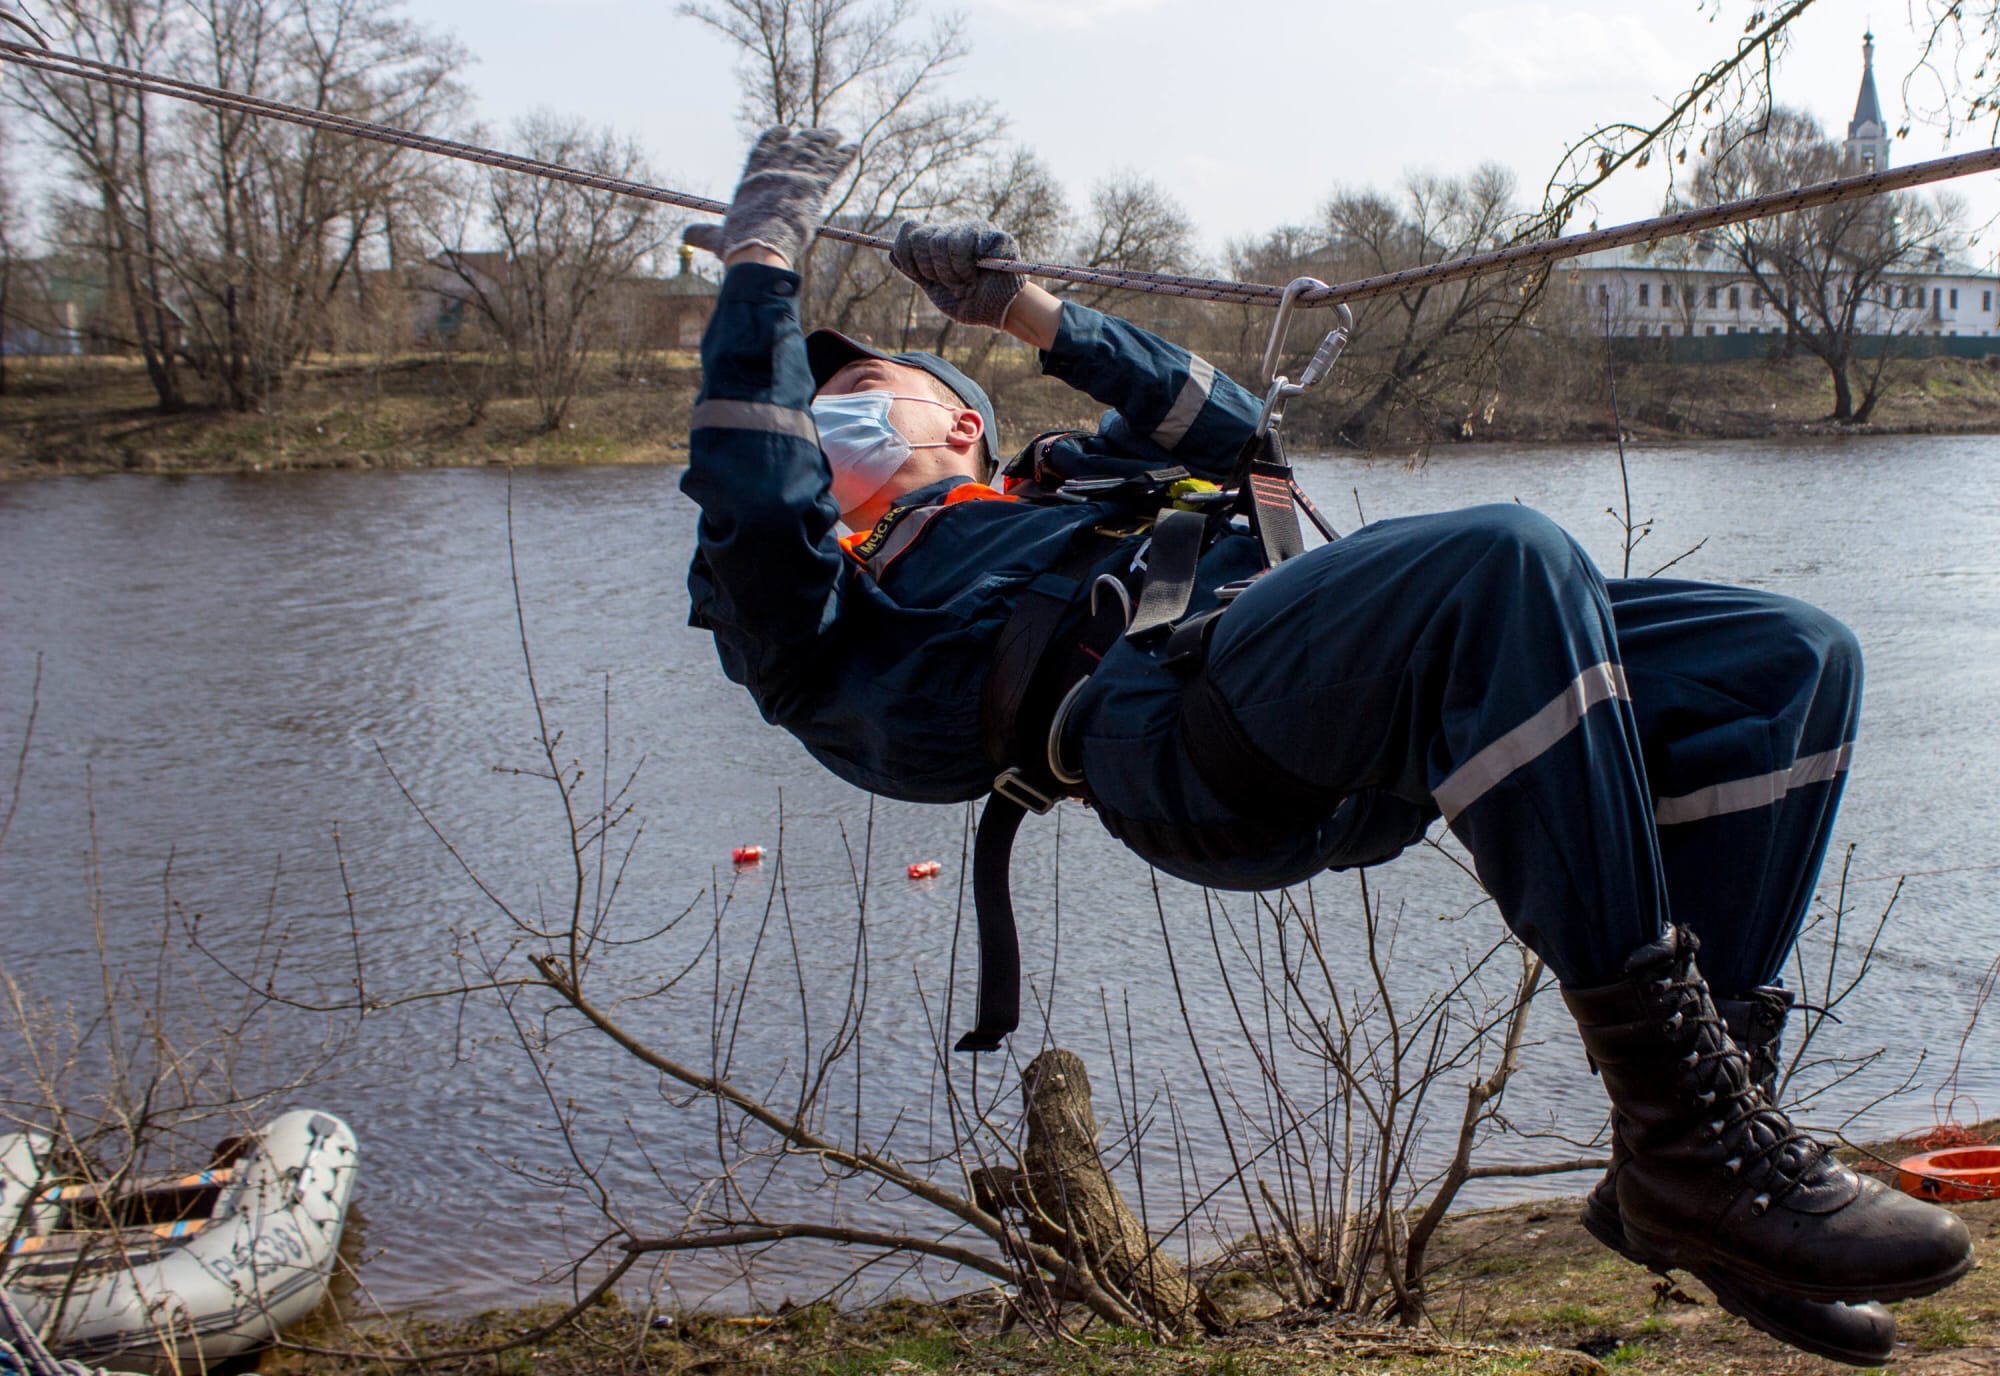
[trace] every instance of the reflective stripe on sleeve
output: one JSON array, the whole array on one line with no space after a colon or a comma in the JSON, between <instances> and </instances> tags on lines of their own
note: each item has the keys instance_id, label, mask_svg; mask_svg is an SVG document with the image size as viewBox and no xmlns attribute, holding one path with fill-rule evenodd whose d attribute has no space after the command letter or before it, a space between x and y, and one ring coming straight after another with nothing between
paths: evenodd
<instances>
[{"instance_id":1,"label":"reflective stripe on sleeve","mask_svg":"<svg viewBox=\"0 0 2000 1376\"><path fill-rule=\"evenodd\" d=\"M1849 768L1853 746L1850 742L1828 751L1800 758L1791 767L1760 776L1730 781L1672 798L1659 799L1656 805L1656 823L1661 826L1679 824L1774 805L1792 790L1831 780Z\"/></svg>"},{"instance_id":2,"label":"reflective stripe on sleeve","mask_svg":"<svg viewBox=\"0 0 2000 1376\"><path fill-rule=\"evenodd\" d=\"M760 431L795 437L818 446L818 434L810 413L769 403L713 399L701 402L693 408L690 429L717 428Z\"/></svg>"},{"instance_id":3,"label":"reflective stripe on sleeve","mask_svg":"<svg viewBox=\"0 0 2000 1376\"><path fill-rule=\"evenodd\" d=\"M1199 356L1190 354L1189 374L1168 413L1150 437L1164 449L1172 450L1185 438L1209 398L1216 372L1213 365Z\"/></svg>"},{"instance_id":4,"label":"reflective stripe on sleeve","mask_svg":"<svg viewBox=\"0 0 2000 1376\"><path fill-rule=\"evenodd\" d=\"M1528 719L1481 750L1434 789L1434 798L1447 823L1516 771L1534 761L1578 727L1584 715L1595 705L1614 699L1631 700L1622 666L1604 661L1585 670L1562 693Z\"/></svg>"}]
</instances>

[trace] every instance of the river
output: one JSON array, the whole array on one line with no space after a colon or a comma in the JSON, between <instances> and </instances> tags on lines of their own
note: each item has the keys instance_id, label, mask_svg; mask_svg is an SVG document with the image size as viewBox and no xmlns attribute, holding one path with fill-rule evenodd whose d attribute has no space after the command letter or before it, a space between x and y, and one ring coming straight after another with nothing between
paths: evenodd
<instances>
[{"instance_id":1,"label":"river","mask_svg":"<svg viewBox=\"0 0 2000 1376\"><path fill-rule=\"evenodd\" d=\"M540 769L509 572L509 515L537 681L586 808L638 766L619 843L635 838L600 958L604 991L634 997L702 955L686 980L626 1013L655 1044L700 1064L727 1038L744 1084L796 1084L802 1027L822 1039L847 994L865 857L869 976L857 1082L838 1078L836 1129L856 1102L867 1129L915 1157L936 1134L938 998L948 986L967 813L877 803L826 776L722 677L708 639L684 626L693 510L661 468L503 471L484 470L183 478L76 478L0 486L0 756L12 766L40 690L17 814L0 850L0 962L34 997L90 1009L99 987L93 913L117 962L143 974L183 1035L254 999L231 978L282 951L281 988L377 999L443 985L505 947L509 926L465 870L534 922L562 909L573 887L561 807ZM1824 1037L1829 1054L1887 1053L1814 1101L1812 1121L1886 1132L1927 1125L2000 936L2000 836L1991 807L2000 740L2000 438L1868 437L1641 449L1631 455L1633 512L1653 522L1632 567L1768 587L1816 601L1855 627L1869 656L1865 721L1836 843L1850 846L1848 953L1906 875L1876 966ZM363 1141L364 1281L379 1302L470 1307L525 1297L590 1224L553 1122L561 1105L621 1207L659 1231L679 1223L673 1200L715 1152L715 1122L588 1037L557 1042L550 1086L530 1073L491 997L413 1004L342 1023L339 1055L293 1097L345 1115ZM1222 973L1244 995L1245 956L1216 963L1202 894L1150 875L1074 807L1032 825L1016 865L1031 996L1021 1048L1047 1036L1090 1057L1109 1135L1135 1095L1144 1112L1151 1206L1196 1178L1211 1185L1228 1158L1192 1047L1254 1111L1259 1092ZM1521 501L1563 520L1613 573L1622 562L1618 462L1610 449L1474 447L1416 460L1315 457L1300 462L1307 488L1338 524L1484 501ZM1397 928L1397 990L1416 1000L1499 929L1446 850L1417 850L1371 878ZM1551 999L1539 1008L1508 1112L1523 1127L1595 1130L1603 1104ZM773 1256L754 1292L694 1258L670 1276L679 1301L803 1298L850 1259L802 1246ZM307 1062L325 1019L267 1010L247 1029L235 1075L246 1090ZM1958 1117L2000 1112L1999 1009L1965 1055ZM741 977L765 911L774 912L746 1016L717 1024L713 990ZM1358 931L1354 881L1330 876L1312 895L1329 931ZM1012 1068L983 1057L979 1101L1012 1112ZM785 859L733 875L732 846L780 843ZM1495 1150L1518 1160L1566 1154L1559 1142L1510 1140ZM1574 1176L1494 1187L1476 1198L1586 1186ZM1433 1104L1432 1150L1459 1114L1458 1089ZM1235 898L1227 907L1246 943L1271 930ZM939 859L940 878L911 883L905 865ZM796 1189L773 1183L763 1204L782 1214ZM1176 1112L1192 1154L1176 1156L1168 1136ZM849 1185L839 1207L857 1218L871 1209ZM1232 1226L1226 1199L1195 1230ZM960 956L958 1022L973 983ZM1914 1089L1867 1109L1914 1070ZM221 963L187 949L190 924Z\"/></svg>"}]
</instances>

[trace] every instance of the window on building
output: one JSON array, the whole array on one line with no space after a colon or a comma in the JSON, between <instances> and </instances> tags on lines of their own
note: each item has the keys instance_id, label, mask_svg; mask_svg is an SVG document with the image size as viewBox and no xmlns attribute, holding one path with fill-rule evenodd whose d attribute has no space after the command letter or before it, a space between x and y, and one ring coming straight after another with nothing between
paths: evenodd
<instances>
[{"instance_id":1,"label":"window on building","mask_svg":"<svg viewBox=\"0 0 2000 1376\"><path fill-rule=\"evenodd\" d=\"M1934 313L1942 310L1942 290L1934 288L1932 294L1932 307Z\"/></svg>"},{"instance_id":2,"label":"window on building","mask_svg":"<svg viewBox=\"0 0 2000 1376\"><path fill-rule=\"evenodd\" d=\"M1604 284L1599 284L1598 289L1598 301L1600 305L1609 305L1609 294L1608 285Z\"/></svg>"},{"instance_id":3,"label":"window on building","mask_svg":"<svg viewBox=\"0 0 2000 1376\"><path fill-rule=\"evenodd\" d=\"M1711 309L1718 308L1719 288L1711 286L1707 292L1707 306Z\"/></svg>"},{"instance_id":4,"label":"window on building","mask_svg":"<svg viewBox=\"0 0 2000 1376\"><path fill-rule=\"evenodd\" d=\"M1713 325L1707 325L1705 331L1707 335L1712 336L1716 334L1718 329Z\"/></svg>"},{"instance_id":5,"label":"window on building","mask_svg":"<svg viewBox=\"0 0 2000 1376\"><path fill-rule=\"evenodd\" d=\"M1731 325L1726 328L1726 333L1730 335L1735 335L1738 331L1736 326Z\"/></svg>"},{"instance_id":6,"label":"window on building","mask_svg":"<svg viewBox=\"0 0 2000 1376\"><path fill-rule=\"evenodd\" d=\"M1671 306L1674 302L1674 289L1671 283L1663 282L1661 286L1661 306Z\"/></svg>"},{"instance_id":7,"label":"window on building","mask_svg":"<svg viewBox=\"0 0 2000 1376\"><path fill-rule=\"evenodd\" d=\"M1648 327L1641 323L1637 328L1636 333L1638 337L1646 337L1648 334ZM1641 287L1642 301L1645 289Z\"/></svg>"},{"instance_id":8,"label":"window on building","mask_svg":"<svg viewBox=\"0 0 2000 1376\"><path fill-rule=\"evenodd\" d=\"M1649 305L1649 283L1639 283L1637 289L1637 304L1643 307Z\"/></svg>"},{"instance_id":9,"label":"window on building","mask_svg":"<svg viewBox=\"0 0 2000 1376\"><path fill-rule=\"evenodd\" d=\"M1731 286L1728 291L1728 298L1729 308L1733 311L1741 308L1740 289L1735 286Z\"/></svg>"},{"instance_id":10,"label":"window on building","mask_svg":"<svg viewBox=\"0 0 2000 1376\"><path fill-rule=\"evenodd\" d=\"M1756 287L1753 291L1753 304L1758 311L1764 311L1769 306L1769 299L1765 291Z\"/></svg>"},{"instance_id":11,"label":"window on building","mask_svg":"<svg viewBox=\"0 0 2000 1376\"><path fill-rule=\"evenodd\" d=\"M1958 307L1958 289L1954 288L1949 290L1949 307L1955 312Z\"/></svg>"},{"instance_id":12,"label":"window on building","mask_svg":"<svg viewBox=\"0 0 2000 1376\"><path fill-rule=\"evenodd\" d=\"M1990 311L1992 307L1991 301L1992 295L1991 290L1986 290L1982 292L1982 304L1981 308L1982 312Z\"/></svg>"}]
</instances>

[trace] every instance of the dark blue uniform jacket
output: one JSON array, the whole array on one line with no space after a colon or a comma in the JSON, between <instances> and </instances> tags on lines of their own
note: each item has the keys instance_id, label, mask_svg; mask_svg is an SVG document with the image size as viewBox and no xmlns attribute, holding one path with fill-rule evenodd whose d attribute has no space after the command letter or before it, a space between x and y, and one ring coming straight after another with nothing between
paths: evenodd
<instances>
[{"instance_id":1,"label":"dark blue uniform jacket","mask_svg":"<svg viewBox=\"0 0 2000 1376\"><path fill-rule=\"evenodd\" d=\"M817 759L846 781L884 796L924 802L961 802L987 793L997 770L982 749L977 708L991 647L1022 590L1056 563L1074 537L1112 516L1111 506L968 501L948 507L876 583L839 544L828 467L818 448L808 406L813 392L798 316L796 274L754 264L729 271L703 342L704 385L694 415L685 491L703 509L691 575L692 623L713 632L725 672L749 689L766 719L791 731ZM1071 303L1043 368L1112 408L1097 435L1062 440L1050 464L1067 475L1136 472L1177 463L1206 478L1223 479L1258 418L1258 399L1185 350L1115 318ZM1206 558L1201 585L1208 588L1257 571L1257 548L1249 538L1223 540ZM905 502L934 502L954 480L909 494Z\"/></svg>"}]
</instances>

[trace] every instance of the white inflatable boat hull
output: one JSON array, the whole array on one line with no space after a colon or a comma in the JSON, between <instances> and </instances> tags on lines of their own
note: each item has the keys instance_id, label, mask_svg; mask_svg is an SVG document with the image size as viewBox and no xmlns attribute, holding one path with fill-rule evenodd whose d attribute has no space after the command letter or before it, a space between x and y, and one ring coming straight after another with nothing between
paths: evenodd
<instances>
[{"instance_id":1,"label":"white inflatable boat hull","mask_svg":"<svg viewBox=\"0 0 2000 1376\"><path fill-rule=\"evenodd\" d=\"M57 1354L92 1363L112 1354L206 1364L267 1344L320 1305L330 1282L355 1176L359 1151L352 1129L329 1114L303 1109L272 1119L226 1169L201 1172L170 1183L195 1199L214 1191L213 1204L198 1215L115 1231L66 1229L66 1201L89 1192L82 1186L54 1187L27 1204L41 1177L48 1140L29 1133L0 1138L0 1283ZM28 1222L17 1228L25 1204Z\"/></svg>"}]
</instances>

